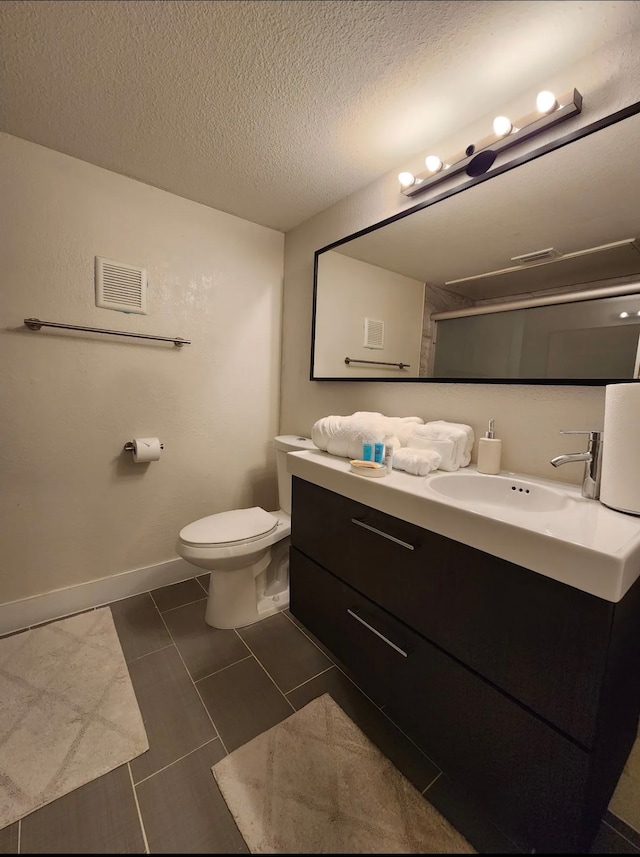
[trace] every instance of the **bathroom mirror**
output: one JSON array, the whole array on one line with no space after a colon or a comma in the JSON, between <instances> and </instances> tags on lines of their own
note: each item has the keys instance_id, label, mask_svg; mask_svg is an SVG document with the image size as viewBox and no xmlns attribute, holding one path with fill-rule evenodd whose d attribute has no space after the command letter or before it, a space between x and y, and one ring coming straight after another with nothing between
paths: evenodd
<instances>
[{"instance_id":1,"label":"bathroom mirror","mask_svg":"<svg viewBox=\"0 0 640 857\"><path fill-rule=\"evenodd\" d=\"M487 174L425 199L412 209L315 252L311 379L576 384L603 384L637 378L640 331L640 171L636 149L640 134L640 102L495 168Z\"/></svg>"}]
</instances>

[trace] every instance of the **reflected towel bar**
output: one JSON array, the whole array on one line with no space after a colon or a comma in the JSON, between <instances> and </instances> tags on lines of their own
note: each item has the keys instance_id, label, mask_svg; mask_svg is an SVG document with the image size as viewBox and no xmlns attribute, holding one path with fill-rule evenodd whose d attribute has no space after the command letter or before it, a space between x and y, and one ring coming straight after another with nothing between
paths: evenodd
<instances>
[{"instance_id":1,"label":"reflected towel bar","mask_svg":"<svg viewBox=\"0 0 640 857\"><path fill-rule=\"evenodd\" d=\"M160 341L171 342L178 347L185 345L191 344L191 341L177 337L166 337L137 333L104 329L82 326L45 321L35 318L28 318L23 320L28 329L36 331L43 327L49 327L83 331L104 334L139 338Z\"/></svg>"},{"instance_id":2,"label":"reflected towel bar","mask_svg":"<svg viewBox=\"0 0 640 857\"><path fill-rule=\"evenodd\" d=\"M396 366L401 369L406 368L410 368L410 364L399 362L400 363L367 360L353 359L345 356L344 362L348 365L353 362L358 363L381 365L388 366Z\"/></svg>"}]
</instances>

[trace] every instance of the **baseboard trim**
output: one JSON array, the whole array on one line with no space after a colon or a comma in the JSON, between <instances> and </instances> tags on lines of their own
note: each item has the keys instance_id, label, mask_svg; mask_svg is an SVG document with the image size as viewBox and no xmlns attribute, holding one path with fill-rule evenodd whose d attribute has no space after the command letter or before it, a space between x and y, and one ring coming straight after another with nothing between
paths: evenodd
<instances>
[{"instance_id":1,"label":"baseboard trim","mask_svg":"<svg viewBox=\"0 0 640 857\"><path fill-rule=\"evenodd\" d=\"M186 561L178 558L164 563L120 573L108 577L18 600L0 605L0 636L18 631L89 609L100 606L161 587L182 581L196 576L197 569Z\"/></svg>"}]
</instances>

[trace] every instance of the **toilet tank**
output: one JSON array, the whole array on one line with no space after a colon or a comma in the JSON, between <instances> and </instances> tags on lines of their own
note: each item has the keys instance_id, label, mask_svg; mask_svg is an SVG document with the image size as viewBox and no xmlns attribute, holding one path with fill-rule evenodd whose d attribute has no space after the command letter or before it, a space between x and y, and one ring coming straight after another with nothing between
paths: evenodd
<instances>
[{"instance_id":1,"label":"toilet tank","mask_svg":"<svg viewBox=\"0 0 640 857\"><path fill-rule=\"evenodd\" d=\"M318 449L312 440L305 437L293 435L277 436L274 440L276 451L278 494L279 509L291 515L291 476L288 472L286 457L288 452L305 450Z\"/></svg>"}]
</instances>

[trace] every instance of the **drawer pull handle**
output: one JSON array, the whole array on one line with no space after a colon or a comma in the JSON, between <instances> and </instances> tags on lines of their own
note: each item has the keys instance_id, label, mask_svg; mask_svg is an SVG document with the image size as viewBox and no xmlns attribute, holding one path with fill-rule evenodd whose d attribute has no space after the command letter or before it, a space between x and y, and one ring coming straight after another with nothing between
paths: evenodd
<instances>
[{"instance_id":1,"label":"drawer pull handle","mask_svg":"<svg viewBox=\"0 0 640 857\"><path fill-rule=\"evenodd\" d=\"M359 526L383 537L409 550L415 550L415 546L408 543L380 530L375 528L368 524L355 518L351 518L351 522Z\"/></svg>"},{"instance_id":2,"label":"drawer pull handle","mask_svg":"<svg viewBox=\"0 0 640 857\"><path fill-rule=\"evenodd\" d=\"M408 657L408 653L403 650L391 641L354 612L351 609L347 608L347 613L363 625L401 655L404 657Z\"/></svg>"}]
</instances>

